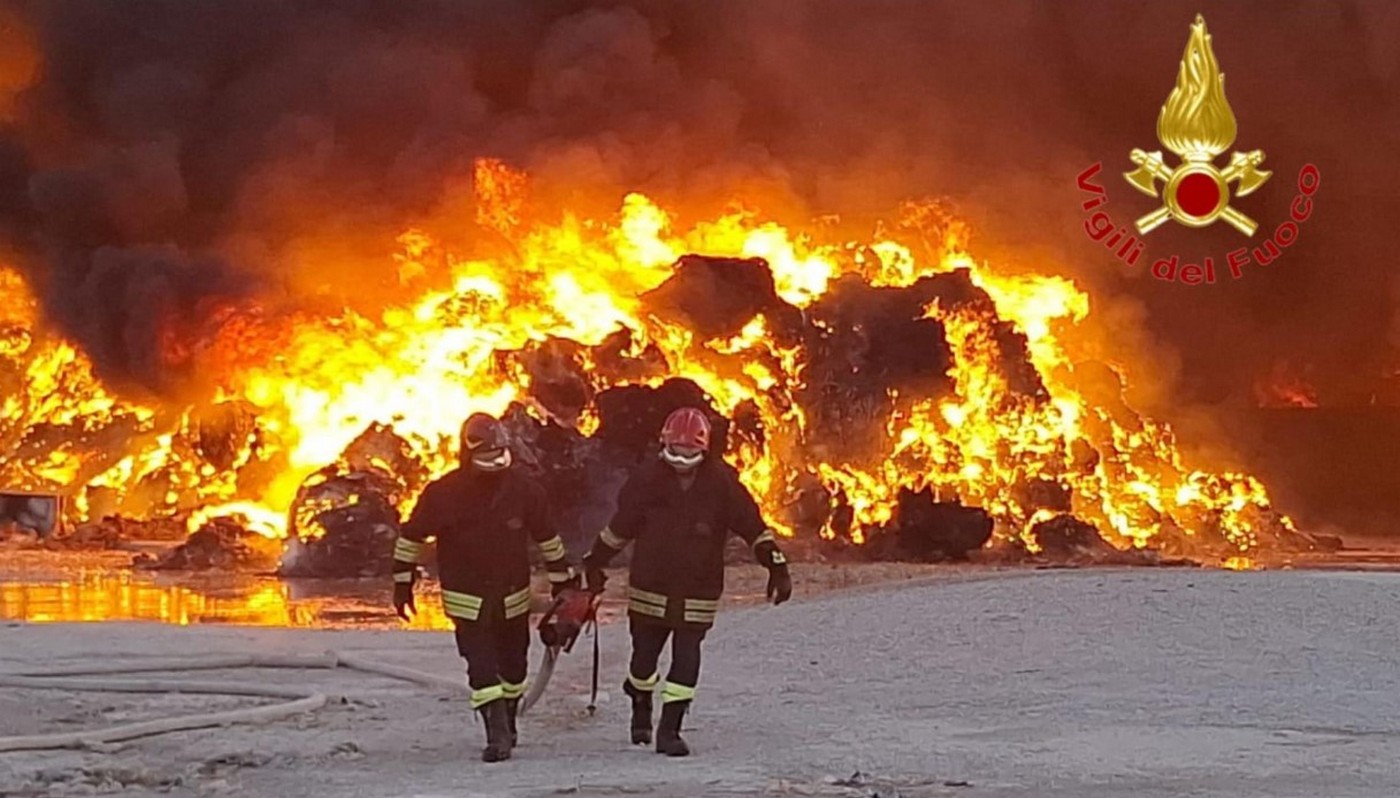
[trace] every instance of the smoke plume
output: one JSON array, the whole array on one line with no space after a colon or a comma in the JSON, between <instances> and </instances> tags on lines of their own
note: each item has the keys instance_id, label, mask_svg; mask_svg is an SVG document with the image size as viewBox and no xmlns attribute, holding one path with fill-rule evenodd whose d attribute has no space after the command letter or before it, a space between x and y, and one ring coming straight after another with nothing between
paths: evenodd
<instances>
[{"instance_id":1,"label":"smoke plume","mask_svg":"<svg viewBox=\"0 0 1400 798\"><path fill-rule=\"evenodd\" d=\"M188 387L198 374L200 344L229 310L255 301L268 313L317 300L368 306L395 287L386 257L407 222L462 217L474 157L498 156L533 173L539 197L606 213L624 190L645 190L681 208L721 201L739 188L774 214L873 216L909 196L946 196L980 232L975 251L1015 267L1070 274L1094 287L1103 317L1135 330L1142 321L1179 357L1182 394L1212 403L1247 395L1252 380L1280 356L1311 364L1343 402L1394 356L1387 221L1396 215L1400 14L1387 2L1120 3L1102 0L1059 2L600 2L218 2L45 0L0 6L0 244L38 287L48 318L90 351L105 378L124 388L169 393ZM1287 256L1236 281L1198 289L1162 284L1117 263L1083 238L1074 175L1101 159L1117 217L1130 218L1151 209L1116 180L1132 148L1156 149L1155 124L1196 10L1205 12L1240 129L1236 149L1264 149L1275 178L1240 205L1266 225L1285 217L1299 167L1313 161L1323 174L1316 212ZM1205 232L1162 229L1152 244L1190 258L1240 247L1235 231L1218 224ZM1145 353L1158 345L1132 332Z\"/></svg>"}]
</instances>

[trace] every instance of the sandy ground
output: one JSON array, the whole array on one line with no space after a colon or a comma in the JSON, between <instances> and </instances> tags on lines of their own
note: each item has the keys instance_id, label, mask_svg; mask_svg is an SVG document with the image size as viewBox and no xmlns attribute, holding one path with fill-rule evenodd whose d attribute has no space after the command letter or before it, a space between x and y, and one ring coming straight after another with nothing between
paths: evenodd
<instances>
[{"instance_id":1,"label":"sandy ground","mask_svg":"<svg viewBox=\"0 0 1400 798\"><path fill-rule=\"evenodd\" d=\"M731 796L802 795L922 798L926 796L1331 798L1400 796L1400 677L1395 652L1400 633L1400 575L1387 573L1254 572L1142 569L976 572L803 595L783 607L729 607L706 645L701 690L686 733L697 756L675 761L626 744L626 702L618 689L628 646L622 624L602 630L605 697L595 718L585 714L589 660L585 649L567 656L537 713L522 721L522 746L510 762L486 766L476 759L483 735L460 697L448 698L411 685L345 671L227 672L229 680L296 680L346 697L344 702L293 720L148 738L110 750L0 754L0 795L127 794L294 796ZM10 624L0 628L0 670L13 672L97 657L112 661L173 654L351 651L453 677L461 673L449 636L438 632L341 631L134 624ZM0 735L85 728L129 720L248 705L247 700L0 690Z\"/></svg>"}]
</instances>

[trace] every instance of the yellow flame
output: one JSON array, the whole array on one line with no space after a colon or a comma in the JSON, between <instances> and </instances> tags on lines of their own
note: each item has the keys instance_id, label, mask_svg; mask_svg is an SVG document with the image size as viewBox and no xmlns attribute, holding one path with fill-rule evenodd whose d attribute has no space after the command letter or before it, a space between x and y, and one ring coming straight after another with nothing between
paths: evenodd
<instances>
[{"instance_id":1,"label":"yellow flame","mask_svg":"<svg viewBox=\"0 0 1400 798\"><path fill-rule=\"evenodd\" d=\"M223 517L233 518L239 520L243 528L273 539L286 537L286 513L278 513L258 503L246 501L238 501L198 509L190 514L187 521L187 529L191 534L197 531L212 519Z\"/></svg>"},{"instance_id":2,"label":"yellow flame","mask_svg":"<svg viewBox=\"0 0 1400 798\"><path fill-rule=\"evenodd\" d=\"M1120 548L1217 541L1237 553L1257 549L1271 528L1293 526L1273 512L1265 487L1247 474L1214 473L1183 461L1170 427L1135 415L1119 397L1086 396L1075 379L1083 357L1063 334L1092 322L1090 297L1072 281L1051 275L1004 275L966 253L966 229L935 204L908 204L895 223L863 238L837 238L835 224L794 231L749 211L729 213L685 225L647 196L628 194L612 219L583 219L566 211L544 220L528 201L528 180L497 161L477 164L478 222L509 244L508 255L451 252L429 230L411 229L399 238L399 281L419 287L415 296L370 315L347 310L333 316L305 317L257 333L275 339L274 356L236 364L220 375L224 403L251 409L257 428L232 437L228 465L216 468L204 457L201 422L187 409L146 407L108 392L79 351L41 328L33 300L14 271L0 269L0 364L24 389L7 397L0 429L0 479L29 488L73 487L80 510L159 516L188 512L191 529L219 515L238 514L262 534L283 536L289 505L307 477L342 458L347 446L373 424L390 425L428 477L454 466L458 425L473 411L498 413L530 395L529 372L507 354L556 338L594 347L624 329L628 355L661 358L660 368L640 378L605 373L586 349L579 359L595 391L630 382L657 385L666 375L693 379L725 414L743 412L760 422L762 438L738 437L728 456L783 534L796 531L790 505L795 486L817 481L838 497L850 517L849 529L826 522L820 533L860 541L894 517L901 490L931 489L937 498L985 508L996 521L996 539L1036 547L1030 528L1052 516L1046 507L1066 505ZM908 286L925 277L962 271L987 297L956 305L931 304L925 314L942 325L952 354L947 395L885 397L890 408L881 433L860 456L832 456L809 418L808 354L798 342L781 342L774 320L758 313L732 335L705 341L694 331L644 312L641 296L670 278L676 258L687 252L767 259L777 292L822 328L818 302L836 279L849 274L876 286ZM598 428L596 410L586 407L574 422L586 434Z\"/></svg>"}]
</instances>

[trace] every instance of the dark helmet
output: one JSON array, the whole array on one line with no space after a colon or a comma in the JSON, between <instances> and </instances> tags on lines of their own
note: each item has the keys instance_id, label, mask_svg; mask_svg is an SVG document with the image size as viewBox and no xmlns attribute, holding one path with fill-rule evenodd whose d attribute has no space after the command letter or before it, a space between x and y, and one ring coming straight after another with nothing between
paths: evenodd
<instances>
[{"instance_id":1,"label":"dark helmet","mask_svg":"<svg viewBox=\"0 0 1400 798\"><path fill-rule=\"evenodd\" d=\"M685 470L694 468L700 464L709 448L711 431L710 421L701 410L691 407L684 407L671 412L663 425L660 436L662 445L661 458L676 469Z\"/></svg>"},{"instance_id":2,"label":"dark helmet","mask_svg":"<svg viewBox=\"0 0 1400 798\"><path fill-rule=\"evenodd\" d=\"M479 471L498 471L509 467L512 460L507 429L501 421L485 413L474 413L465 422L461 431L461 458Z\"/></svg>"}]
</instances>

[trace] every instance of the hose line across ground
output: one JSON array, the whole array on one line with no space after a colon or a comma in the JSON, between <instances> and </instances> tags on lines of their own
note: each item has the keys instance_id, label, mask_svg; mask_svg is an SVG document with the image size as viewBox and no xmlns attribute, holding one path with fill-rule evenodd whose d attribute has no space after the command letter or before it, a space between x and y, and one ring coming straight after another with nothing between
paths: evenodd
<instances>
[{"instance_id":1,"label":"hose line across ground","mask_svg":"<svg viewBox=\"0 0 1400 798\"><path fill-rule=\"evenodd\" d=\"M344 668L399 679L434 689L464 692L465 683L436 675L334 652L317 655L239 655L141 660L134 662L47 668L41 673L0 673L0 688L138 693L184 693L290 699L278 704L125 724L102 729L39 735L0 737L0 752L81 748L178 731L229 725L266 722L317 710L330 699L326 694L292 687L244 683L184 681L165 678L141 679L71 678L159 672L185 672L249 668L324 669Z\"/></svg>"}]
</instances>

